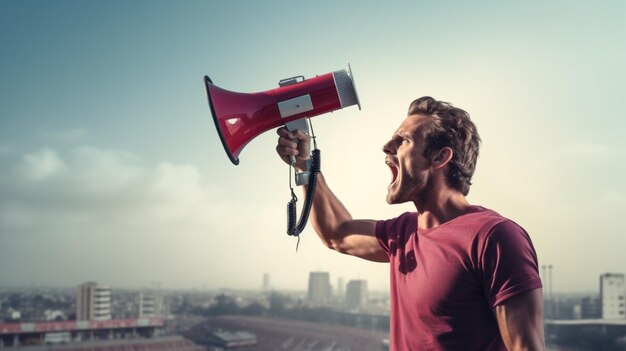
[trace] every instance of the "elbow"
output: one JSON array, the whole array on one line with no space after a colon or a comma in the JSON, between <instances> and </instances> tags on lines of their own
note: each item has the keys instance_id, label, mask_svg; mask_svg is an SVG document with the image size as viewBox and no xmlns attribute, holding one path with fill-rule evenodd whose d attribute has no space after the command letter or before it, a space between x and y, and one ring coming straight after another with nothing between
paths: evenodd
<instances>
[{"instance_id":1,"label":"elbow","mask_svg":"<svg viewBox=\"0 0 626 351\"><path fill-rule=\"evenodd\" d=\"M328 226L324 228L316 228L318 235L322 240L323 244L328 248L332 250L340 253L349 254L350 249L348 240L346 240L347 235L350 231L346 225L346 221L341 223L333 226Z\"/></svg>"},{"instance_id":2,"label":"elbow","mask_svg":"<svg viewBox=\"0 0 626 351\"><path fill-rule=\"evenodd\" d=\"M343 241L335 239L333 239L326 241L325 244L328 248L337 252L345 254L348 254L348 250Z\"/></svg>"},{"instance_id":3,"label":"elbow","mask_svg":"<svg viewBox=\"0 0 626 351\"><path fill-rule=\"evenodd\" d=\"M342 252L342 250L343 250L340 242L336 240L329 240L325 242L326 247L330 249L338 252Z\"/></svg>"}]
</instances>

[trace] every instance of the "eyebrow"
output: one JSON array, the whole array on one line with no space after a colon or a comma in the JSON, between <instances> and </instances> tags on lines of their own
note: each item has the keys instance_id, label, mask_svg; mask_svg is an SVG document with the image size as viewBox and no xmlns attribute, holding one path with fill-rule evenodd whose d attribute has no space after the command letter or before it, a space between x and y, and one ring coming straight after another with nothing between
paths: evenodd
<instances>
[{"instance_id":1,"label":"eyebrow","mask_svg":"<svg viewBox=\"0 0 626 351\"><path fill-rule=\"evenodd\" d=\"M409 134L402 130L397 130L393 137L394 138L409 138L412 136Z\"/></svg>"}]
</instances>

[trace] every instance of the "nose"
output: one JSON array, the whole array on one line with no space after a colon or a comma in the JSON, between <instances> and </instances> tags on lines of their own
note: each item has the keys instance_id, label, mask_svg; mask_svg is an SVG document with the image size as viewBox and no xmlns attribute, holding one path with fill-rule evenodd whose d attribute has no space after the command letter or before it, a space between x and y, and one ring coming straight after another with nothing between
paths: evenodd
<instances>
[{"instance_id":1,"label":"nose","mask_svg":"<svg viewBox=\"0 0 626 351\"><path fill-rule=\"evenodd\" d=\"M393 154L395 151L395 146L393 142L393 140L391 140L389 141L383 145L382 150L385 154Z\"/></svg>"}]
</instances>

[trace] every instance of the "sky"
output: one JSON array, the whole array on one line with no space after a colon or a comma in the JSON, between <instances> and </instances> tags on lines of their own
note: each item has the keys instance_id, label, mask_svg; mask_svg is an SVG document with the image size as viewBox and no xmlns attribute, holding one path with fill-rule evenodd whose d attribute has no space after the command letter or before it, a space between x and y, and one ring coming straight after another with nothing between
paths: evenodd
<instances>
[{"instance_id":1,"label":"sky","mask_svg":"<svg viewBox=\"0 0 626 351\"><path fill-rule=\"evenodd\" d=\"M74 286L90 280L122 288L137 288L157 282L169 289L261 288L263 273L269 273L275 289L306 289L309 271L330 271L333 285L340 279L367 279L370 289L388 290L388 265L363 261L325 249L310 226L303 232L297 253L295 238L286 235L285 205L289 199L288 168L275 154L276 134L271 130L250 142L240 155L240 165L232 166L224 151L209 112L203 80L205 73L221 88L243 93L274 89L280 79L298 75L311 77L351 66L363 110L352 107L313 119L326 180L355 218L388 219L414 208L409 204L387 206L385 196L390 177L381 148L401 122L411 101L426 94L468 110L483 140L469 201L495 210L519 223L530 233L541 265L553 265L553 289L557 292L598 292L599 275L606 272L626 273L624 215L626 211L626 88L626 5L619 1L592 2L558 1L497 2L249 1L0 1L0 286Z\"/></svg>"}]
</instances>

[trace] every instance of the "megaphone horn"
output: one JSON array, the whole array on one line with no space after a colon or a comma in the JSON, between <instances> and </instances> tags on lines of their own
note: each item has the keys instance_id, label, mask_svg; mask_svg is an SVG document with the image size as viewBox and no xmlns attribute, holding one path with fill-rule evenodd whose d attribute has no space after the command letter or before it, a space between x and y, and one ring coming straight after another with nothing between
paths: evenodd
<instances>
[{"instance_id":1,"label":"megaphone horn","mask_svg":"<svg viewBox=\"0 0 626 351\"><path fill-rule=\"evenodd\" d=\"M239 155L244 147L254 138L266 131L294 121L319 115L354 105L360 105L349 63L347 68L307 79L301 76L293 77L281 80L278 88L256 93L241 93L229 91L215 85L207 75L204 78L210 109L223 146L229 158L235 165L239 164Z\"/></svg>"}]
</instances>

